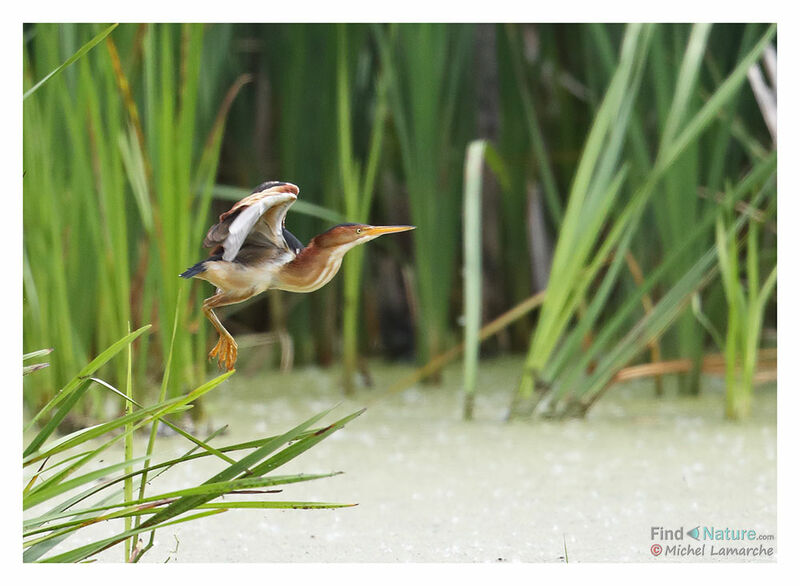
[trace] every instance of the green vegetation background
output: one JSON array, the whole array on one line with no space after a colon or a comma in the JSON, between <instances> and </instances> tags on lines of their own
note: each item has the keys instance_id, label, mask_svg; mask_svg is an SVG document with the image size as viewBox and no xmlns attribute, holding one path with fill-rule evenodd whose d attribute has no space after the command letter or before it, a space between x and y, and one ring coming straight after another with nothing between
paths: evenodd
<instances>
[{"instance_id":1,"label":"green vegetation background","mask_svg":"<svg viewBox=\"0 0 800 586\"><path fill-rule=\"evenodd\" d=\"M295 364L343 365L344 388L350 391L362 356L379 356L427 363L468 336L467 357L477 357L479 327L546 289L540 309L521 312L503 333L484 342L482 351L527 353L512 413L585 414L621 368L634 362L688 357L694 366L679 379L682 392L696 393L704 354L723 353L727 369L730 416L745 415L759 350L775 344L762 333L776 328L773 288L777 277L775 143L746 75L775 41L775 28L767 25L203 25L123 24L24 99L24 351L53 347L51 367L25 379L25 405L35 412L91 359L130 331L152 323L152 333L135 341L134 382L155 389L169 367L169 397L185 392L207 379L211 333L198 307L210 286L180 281L178 273L204 256L200 244L212 218L263 180L280 179L300 185L301 195L286 224L304 241L338 221L417 225L412 238L382 240L348 255L341 277L311 296L276 293L226 311L224 318L260 367L293 357ZM24 87L27 91L108 26L35 23L24 28ZM105 365L102 377L119 385L126 379L125 364ZM100 417L105 395L92 389L83 409ZM478 139L484 146L464 170L468 144ZM174 316L179 320L170 365L165 364ZM467 201L479 214L464 222ZM480 292L465 305L464 292Z\"/></svg>"}]
</instances>

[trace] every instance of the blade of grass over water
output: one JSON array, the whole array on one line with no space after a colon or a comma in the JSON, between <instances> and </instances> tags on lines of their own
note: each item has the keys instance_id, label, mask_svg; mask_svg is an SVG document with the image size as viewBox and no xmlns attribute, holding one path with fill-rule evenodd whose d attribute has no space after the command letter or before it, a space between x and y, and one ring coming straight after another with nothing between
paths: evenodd
<instances>
[{"instance_id":1,"label":"blade of grass over water","mask_svg":"<svg viewBox=\"0 0 800 586\"><path fill-rule=\"evenodd\" d=\"M181 304L182 296L184 290L182 287L178 292L178 296L171 337L158 401L163 402L166 400L170 374L176 333L177 332L179 315L178 308ZM154 449L160 421L156 419L152 424L145 452L146 458L143 467L142 476L139 489L138 498L142 500L147 484L147 479L148 469ZM141 519L137 516L133 525L138 527ZM131 500L132 496L126 498L126 500Z\"/></svg>"},{"instance_id":2,"label":"blade of grass over water","mask_svg":"<svg viewBox=\"0 0 800 586\"><path fill-rule=\"evenodd\" d=\"M74 516L82 518L84 514L107 510L120 506L116 500L117 496L109 504L93 506L89 508L77 510L72 508L78 503L124 481L129 475L124 475L107 481L97 486L92 487L64 502L57 508L37 517L25 520L23 524L25 528L34 528L50 521ZM213 455L210 451L197 452L199 445L179 457L146 467L141 470L133 472L132 477L142 476L146 473L155 472L151 478L153 480L168 470L184 462ZM265 438L223 447L218 450L225 453L260 447L275 440L277 435ZM70 480L70 487L77 487L101 476L97 473L90 473L79 479ZM297 439L301 439L316 434L321 429L311 429L301 434ZM206 438L205 442L211 441L222 429ZM128 463L114 464L113 469L119 469ZM122 498L123 491L119 489L117 497ZM142 480L137 480L141 488ZM138 498L143 502L144 496ZM110 466L105 472L112 470ZM135 460L140 462L143 457Z\"/></svg>"},{"instance_id":3,"label":"blade of grass over water","mask_svg":"<svg viewBox=\"0 0 800 586\"><path fill-rule=\"evenodd\" d=\"M177 523L197 516L178 517L220 496L245 488L260 487L307 481L331 476L333 474L279 476L264 478L260 476L288 461L317 443L360 414L358 412L331 425L315 435L291 445L276 455L257 466L252 467L253 477L233 479L234 476L246 468L241 462L256 462L275 448L270 444L266 445L208 481L195 488L170 492L146 498L144 502L174 497L180 497L165 508L159 510L135 529L124 532L110 539L102 540L59 556L55 556L43 561L67 561L78 555L85 557L96 554L132 536L150 529L159 529L169 524L171 519L179 517ZM299 427L305 428L325 414L324 413ZM127 502L122 506L129 506L137 502Z\"/></svg>"},{"instance_id":4,"label":"blade of grass over water","mask_svg":"<svg viewBox=\"0 0 800 586\"><path fill-rule=\"evenodd\" d=\"M132 537L147 531L151 533L151 544L155 531L171 524L197 519L207 514L227 511L226 503L209 503L217 498L244 490L290 484L329 477L338 473L279 475L264 476L315 445L362 413L358 411L321 429L308 430L331 410L311 418L283 435L225 447L225 451L256 448L237 461L223 456L229 463L225 470L199 485L144 496L147 473L158 469L159 473L194 458L209 455L221 456L223 452L197 439L195 448L181 457L151 466L152 446L141 457L133 457L133 434L139 429L162 420L171 426L164 418L185 408L231 376L235 371L225 373L183 396L143 407L132 398L133 354L128 337L126 404L125 414L113 420L77 432L43 446L23 460L24 465L55 459L45 480L30 483L23 492L23 508L27 509L60 499L61 503L43 515L26 520L24 534L28 539L23 543L25 561L79 561L121 543L126 561L138 561L143 553ZM41 558L56 545L88 525L122 518L125 527L118 535L45 559ZM306 509L352 506L348 504L297 501L275 502L232 503L231 508ZM124 441L124 454L122 461L96 468L80 476L73 475L81 467L98 461L99 455L120 439ZM70 509L79 502L98 493L105 493L105 497L83 509ZM121 477L103 482L98 487L96 482L120 470L125 471ZM92 446L89 450L76 455L69 452L87 445ZM134 499L135 482L139 482L139 498ZM87 485L91 486L76 496L73 491ZM107 492L120 482L123 487L118 491ZM109 435L113 436L97 446L96 441ZM91 377L117 393L111 385ZM141 462L145 462L140 470L134 468ZM203 452L193 454L197 447Z\"/></svg>"},{"instance_id":5,"label":"blade of grass over water","mask_svg":"<svg viewBox=\"0 0 800 586\"><path fill-rule=\"evenodd\" d=\"M127 354L126 402L125 411L126 415L132 415L134 411L132 377L132 358L133 354L132 345L129 344ZM133 426L131 421L125 424L124 451L124 458L126 462L130 462L125 469L126 475L130 475L133 471L132 461L134 457L133 453L134 447ZM129 478L124 481L124 497L127 502L133 499L133 481ZM124 561L129 562L133 551L134 543L132 539L128 539L125 543L124 550ZM130 518L126 518L124 523L125 531L131 530L132 523Z\"/></svg>"},{"instance_id":6,"label":"blade of grass over water","mask_svg":"<svg viewBox=\"0 0 800 586\"><path fill-rule=\"evenodd\" d=\"M129 530L113 537L101 540L39 561L46 563L72 563L82 561L115 545L127 538L129 538L148 530L147 528L140 527ZM159 524L153 529L159 529L225 512L225 509L197 513Z\"/></svg>"},{"instance_id":7,"label":"blade of grass over water","mask_svg":"<svg viewBox=\"0 0 800 586\"><path fill-rule=\"evenodd\" d=\"M218 450L208 445L204 442L166 419L159 421L155 423L162 423L191 442L211 453L228 463L233 463L233 460L223 454ZM144 407L136 401L130 398L106 382L91 376L90 380L99 384L118 395L126 399L127 402L140 408Z\"/></svg>"},{"instance_id":8,"label":"blade of grass over water","mask_svg":"<svg viewBox=\"0 0 800 586\"><path fill-rule=\"evenodd\" d=\"M319 474L301 474L285 476L272 476L268 478L243 478L230 481L210 484L204 484L196 487L171 491L136 500L131 499L115 505L96 507L89 509L74 511L73 514L80 515L113 509L119 509L106 516L95 521L106 520L120 513L133 513L138 510L148 514L153 513L162 514L166 509L154 510L155 506L172 503L183 497L194 497L198 496L215 498L222 495L232 494L249 489L284 485L331 477L342 473L340 472ZM54 530L73 527L78 524L87 525L93 522L83 519L62 523L58 526L51 526L30 531L26 535L32 535ZM54 534L25 545L33 545L62 534ZM132 515L128 514L119 515L129 521ZM147 507L141 506L151 503L155 504ZM129 531L131 527L126 527L125 532ZM127 461L121 465L128 465Z\"/></svg>"},{"instance_id":9,"label":"blade of grass over water","mask_svg":"<svg viewBox=\"0 0 800 586\"><path fill-rule=\"evenodd\" d=\"M25 427L26 430L77 390L81 384L85 384L85 380L106 363L114 357L117 353L130 344L142 334L151 328L149 324L127 335L108 348L93 360L68 382L31 420ZM65 414L60 417L53 417L28 446L22 455L26 455L36 450L52 433Z\"/></svg>"},{"instance_id":10,"label":"blade of grass over water","mask_svg":"<svg viewBox=\"0 0 800 586\"><path fill-rule=\"evenodd\" d=\"M215 494L224 489L224 494L235 494L249 489L273 486L280 486L331 477L342 473L334 473L284 476L274 476L267 479L241 479L225 483L169 492L111 507L98 507L92 510L75 511L81 515L116 509L103 515L65 522L45 528L27 532L26 537L49 531L53 531L48 536L29 540L23 544L26 548L69 533L78 525L83 527L96 523L120 518L126 520L137 514L154 514L163 512L165 507L181 497L207 493L211 491ZM275 509L298 508L314 509L329 508L342 508L356 505L344 503L318 503L314 502L294 503L290 501L237 501L218 503L205 503L194 508L198 509L259 508ZM267 493L277 491L257 491ZM129 534L130 529L124 531Z\"/></svg>"},{"instance_id":11,"label":"blade of grass over water","mask_svg":"<svg viewBox=\"0 0 800 586\"><path fill-rule=\"evenodd\" d=\"M53 442L30 454L23 460L22 464L26 466L101 436L107 432L122 427L130 421L135 421L134 430L135 430L167 414L183 411L187 405L208 392L232 375L236 371L229 371L203 384L185 395L162 402L149 407L79 431ZM85 462L81 461L50 479L52 481L73 471ZM97 449L98 453L123 437L118 435L107 442Z\"/></svg>"}]
</instances>

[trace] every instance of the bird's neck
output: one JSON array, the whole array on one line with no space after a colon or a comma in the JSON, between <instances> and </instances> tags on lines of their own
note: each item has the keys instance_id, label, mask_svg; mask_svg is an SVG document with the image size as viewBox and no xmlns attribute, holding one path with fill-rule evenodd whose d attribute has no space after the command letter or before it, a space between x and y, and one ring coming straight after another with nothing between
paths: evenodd
<instances>
[{"instance_id":1,"label":"bird's neck","mask_svg":"<svg viewBox=\"0 0 800 586\"><path fill-rule=\"evenodd\" d=\"M276 288L287 291L307 293L317 290L326 284L335 276L339 269L346 250L332 248L318 247L313 240L307 247L301 250L294 259L282 267L278 276L278 284Z\"/></svg>"}]
</instances>

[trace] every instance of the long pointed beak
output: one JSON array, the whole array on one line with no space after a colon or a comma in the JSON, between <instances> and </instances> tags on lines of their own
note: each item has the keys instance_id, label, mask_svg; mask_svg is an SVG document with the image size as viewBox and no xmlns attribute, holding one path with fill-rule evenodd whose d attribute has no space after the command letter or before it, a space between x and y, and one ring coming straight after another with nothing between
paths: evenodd
<instances>
[{"instance_id":1,"label":"long pointed beak","mask_svg":"<svg viewBox=\"0 0 800 586\"><path fill-rule=\"evenodd\" d=\"M365 229L366 234L372 236L379 236L385 234L403 232L415 229L415 226L401 225L397 225L395 226L371 226Z\"/></svg>"}]
</instances>

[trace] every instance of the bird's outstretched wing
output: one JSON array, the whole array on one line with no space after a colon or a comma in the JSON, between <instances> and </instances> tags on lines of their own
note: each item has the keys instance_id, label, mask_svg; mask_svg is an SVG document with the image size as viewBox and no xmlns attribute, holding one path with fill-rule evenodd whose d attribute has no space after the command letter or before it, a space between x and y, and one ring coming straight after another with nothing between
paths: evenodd
<instances>
[{"instance_id":1,"label":"bird's outstretched wing","mask_svg":"<svg viewBox=\"0 0 800 586\"><path fill-rule=\"evenodd\" d=\"M213 253L221 253L223 260L232 261L237 255L245 242L261 246L272 246L282 249L292 248L292 244L287 244L283 226L288 209L297 198L300 188L290 183L272 181L261 184L252 193L235 204L231 209L220 216L219 222L210 228L203 243L206 248L214 248Z\"/></svg>"}]
</instances>

